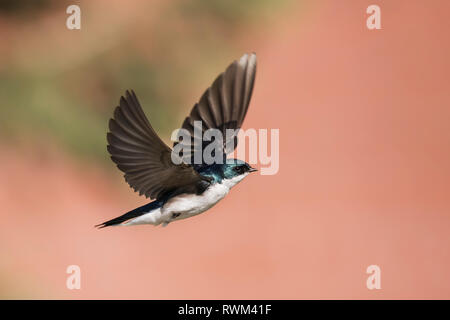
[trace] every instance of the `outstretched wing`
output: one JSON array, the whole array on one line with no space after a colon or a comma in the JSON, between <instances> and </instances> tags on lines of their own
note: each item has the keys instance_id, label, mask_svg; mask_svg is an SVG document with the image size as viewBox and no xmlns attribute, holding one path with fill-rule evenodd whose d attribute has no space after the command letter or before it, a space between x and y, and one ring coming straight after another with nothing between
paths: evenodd
<instances>
[{"instance_id":1,"label":"outstretched wing","mask_svg":"<svg viewBox=\"0 0 450 320\"><path fill-rule=\"evenodd\" d=\"M188 130L191 136L190 144L183 142L175 142L174 145L181 143L183 146L183 150L190 150L189 154L183 153L183 159L189 158L191 163L196 168L200 167L205 163L194 163L194 153L199 151L203 153L203 149L212 141L206 141L194 137L194 121L201 121L202 138L204 132L209 129L218 129L222 134L223 139L217 149L221 150L223 158L234 150L237 144L237 129L241 128L244 119L247 112L252 93L256 72L256 56L253 52L252 54L245 54L238 60L229 65L225 72L220 74L209 88L205 92L193 108L190 114L183 123L182 128ZM235 135L227 137L226 129L231 129L235 130Z\"/></svg>"},{"instance_id":2,"label":"outstretched wing","mask_svg":"<svg viewBox=\"0 0 450 320\"><path fill-rule=\"evenodd\" d=\"M107 148L113 160L124 174L125 179L130 186L141 195L143 194L147 197L159 199L165 195L179 189L189 193L194 193L204 186L205 181L191 166L183 163L176 165L171 160L171 150L158 136L151 126L140 105L134 92L127 91L125 97L121 96L120 105L114 110L114 116L109 122L109 132L106 137L109 144Z\"/></svg>"}]
</instances>

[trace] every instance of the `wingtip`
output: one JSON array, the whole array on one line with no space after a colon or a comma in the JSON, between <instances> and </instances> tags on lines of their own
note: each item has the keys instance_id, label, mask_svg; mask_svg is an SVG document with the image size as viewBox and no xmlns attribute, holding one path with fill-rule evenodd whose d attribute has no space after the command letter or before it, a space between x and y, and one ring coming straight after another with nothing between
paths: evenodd
<instances>
[{"instance_id":1,"label":"wingtip","mask_svg":"<svg viewBox=\"0 0 450 320\"><path fill-rule=\"evenodd\" d=\"M136 97L135 91L132 89L127 89L125 92L125 96L127 99L130 98Z\"/></svg>"},{"instance_id":2,"label":"wingtip","mask_svg":"<svg viewBox=\"0 0 450 320\"><path fill-rule=\"evenodd\" d=\"M119 109L125 105L127 103L126 96L124 96L122 95L119 100Z\"/></svg>"},{"instance_id":3,"label":"wingtip","mask_svg":"<svg viewBox=\"0 0 450 320\"><path fill-rule=\"evenodd\" d=\"M249 58L254 56L255 58L256 56L256 52L252 51L253 52L246 53L245 52L241 58L245 57L249 57Z\"/></svg>"},{"instance_id":4,"label":"wingtip","mask_svg":"<svg viewBox=\"0 0 450 320\"><path fill-rule=\"evenodd\" d=\"M255 52L252 52L250 55L249 60L254 63L256 64L257 56Z\"/></svg>"},{"instance_id":5,"label":"wingtip","mask_svg":"<svg viewBox=\"0 0 450 320\"><path fill-rule=\"evenodd\" d=\"M110 118L108 122L108 127L110 132L112 131L116 121L115 120L114 118Z\"/></svg>"},{"instance_id":6,"label":"wingtip","mask_svg":"<svg viewBox=\"0 0 450 320\"><path fill-rule=\"evenodd\" d=\"M122 106L130 101L135 95L133 90L129 89L127 89L123 95L122 94L119 101L120 101L119 105Z\"/></svg>"},{"instance_id":7,"label":"wingtip","mask_svg":"<svg viewBox=\"0 0 450 320\"><path fill-rule=\"evenodd\" d=\"M255 51L250 53L245 53L244 56L243 54L239 60L237 60L238 63L243 66L249 64L256 64L256 60L257 60Z\"/></svg>"},{"instance_id":8,"label":"wingtip","mask_svg":"<svg viewBox=\"0 0 450 320\"><path fill-rule=\"evenodd\" d=\"M104 223L103 223L93 226L98 229L101 229L106 227L106 224Z\"/></svg>"}]
</instances>

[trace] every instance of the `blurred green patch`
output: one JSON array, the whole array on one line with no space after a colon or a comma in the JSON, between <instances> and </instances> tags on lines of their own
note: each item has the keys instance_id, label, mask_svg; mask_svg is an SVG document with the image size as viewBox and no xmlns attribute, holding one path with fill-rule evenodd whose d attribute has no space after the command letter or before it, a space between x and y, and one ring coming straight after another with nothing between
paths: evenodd
<instances>
[{"instance_id":1,"label":"blurred green patch","mask_svg":"<svg viewBox=\"0 0 450 320\"><path fill-rule=\"evenodd\" d=\"M14 12L39 10L39 16L44 27L53 18L61 29L53 34L46 33L33 25L40 25L32 19L8 20L9 39L17 41L10 47L4 41L1 46L9 53L1 55L0 76L0 139L26 135L33 139L49 139L65 147L67 151L97 159L108 160L106 149L106 134L108 121L125 90L134 89L154 128L167 141L172 130L180 126L183 118L193 105L195 101L188 105L182 100L193 92L200 96L206 87L198 88L206 77L211 81L211 65L216 66L212 75L217 76L218 60L225 67L231 60L239 57L243 52L234 48L236 39L246 34L248 25L264 25L264 19L288 0L278 2L266 0L207 0L173 1L168 4L153 7L159 14L153 14L150 23L145 14L130 18L127 23L113 23L92 31L88 20L82 22L82 31L67 31L61 20L67 16L58 15L58 10L44 10L51 7L50 0L41 7L29 3L22 6L7 2L1 7L0 16ZM82 48L83 57L78 60L71 56L71 47L58 47L66 44L69 36L78 36L77 40L92 47ZM93 17L105 14L102 7L85 5L81 2L82 17ZM92 34L106 29L112 28L113 44L99 49L94 46L107 42L102 34ZM129 3L137 6L144 6L143 2ZM67 57L68 64L61 63ZM88 36L95 40L89 42ZM23 44L28 39L34 40Z\"/></svg>"},{"instance_id":2,"label":"blurred green patch","mask_svg":"<svg viewBox=\"0 0 450 320\"><path fill-rule=\"evenodd\" d=\"M179 2L180 8L184 10L187 14L198 17L211 16L221 23L227 24L228 27L234 27L245 24L245 20L251 20L260 18L264 18L264 14L277 9L284 4L285 0L276 1L270 0L215 0L211 1L205 0L193 0L189 1L183 1Z\"/></svg>"},{"instance_id":3,"label":"blurred green patch","mask_svg":"<svg viewBox=\"0 0 450 320\"><path fill-rule=\"evenodd\" d=\"M19 0L21 1L15 0L0 0L0 12L7 15L22 15L48 9L47 8L51 5L52 1L50 0Z\"/></svg>"}]
</instances>

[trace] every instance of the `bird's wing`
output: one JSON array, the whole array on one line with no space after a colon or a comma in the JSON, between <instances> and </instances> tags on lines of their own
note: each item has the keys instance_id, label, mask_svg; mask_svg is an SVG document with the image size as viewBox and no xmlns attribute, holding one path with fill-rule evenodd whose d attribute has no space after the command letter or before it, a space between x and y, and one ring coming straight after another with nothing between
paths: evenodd
<instances>
[{"instance_id":1,"label":"bird's wing","mask_svg":"<svg viewBox=\"0 0 450 320\"><path fill-rule=\"evenodd\" d=\"M124 172L125 179L130 186L141 195L143 194L147 197L159 199L166 194L170 193L179 188L183 189L187 192L197 192L196 188L204 184L203 177L196 172L192 166L182 163L176 166L171 159L171 150L158 136L150 124L141 107L134 92L127 91L125 97L121 96L120 105L114 110L114 116L109 122L109 132L107 136L108 145L107 147L112 159L120 170Z\"/></svg>"},{"instance_id":2,"label":"bird's wing","mask_svg":"<svg viewBox=\"0 0 450 320\"><path fill-rule=\"evenodd\" d=\"M224 158L235 149L237 142L236 134L227 140L226 129L240 129L247 112L252 93L256 72L256 56L253 52L252 54L244 54L240 59L233 62L226 70L217 77L211 86L203 94L198 103L196 103L188 117L183 122L182 128L188 130L191 136L190 146L185 149L190 150L189 155L183 154L183 159L190 158L191 164L194 164L194 157L194 153L203 150L211 141L200 141L194 138L194 121L201 121L202 128L202 134L207 130L213 128L221 131L223 138L223 142L220 147ZM196 169L203 164L195 164ZM185 145L182 140L180 143Z\"/></svg>"}]
</instances>

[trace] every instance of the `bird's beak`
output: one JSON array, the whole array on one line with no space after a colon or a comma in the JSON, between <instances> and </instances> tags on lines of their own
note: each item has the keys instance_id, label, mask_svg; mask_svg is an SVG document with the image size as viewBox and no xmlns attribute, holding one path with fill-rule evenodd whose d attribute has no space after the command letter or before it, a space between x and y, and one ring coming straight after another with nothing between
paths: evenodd
<instances>
[{"instance_id":1,"label":"bird's beak","mask_svg":"<svg viewBox=\"0 0 450 320\"><path fill-rule=\"evenodd\" d=\"M254 172L258 171L258 170L254 168L250 168L249 171L250 172Z\"/></svg>"}]
</instances>

